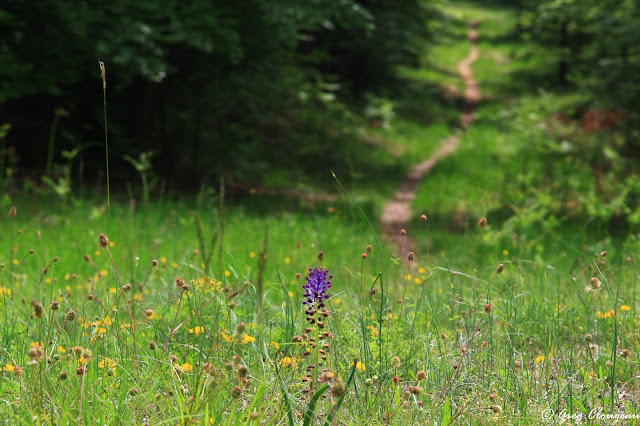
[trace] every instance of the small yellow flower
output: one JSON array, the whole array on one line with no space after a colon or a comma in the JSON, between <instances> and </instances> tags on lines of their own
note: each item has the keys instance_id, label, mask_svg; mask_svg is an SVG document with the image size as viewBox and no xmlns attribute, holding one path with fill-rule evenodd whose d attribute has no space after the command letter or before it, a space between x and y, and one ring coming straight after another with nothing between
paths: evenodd
<instances>
[{"instance_id":1,"label":"small yellow flower","mask_svg":"<svg viewBox=\"0 0 640 426\"><path fill-rule=\"evenodd\" d=\"M15 370L15 366L14 366L10 364L6 364L5 368L3 369L7 372L13 372Z\"/></svg>"},{"instance_id":2,"label":"small yellow flower","mask_svg":"<svg viewBox=\"0 0 640 426\"><path fill-rule=\"evenodd\" d=\"M249 335L245 334L244 335L242 339L242 344L246 345L246 344L255 342L256 338Z\"/></svg>"},{"instance_id":3,"label":"small yellow flower","mask_svg":"<svg viewBox=\"0 0 640 426\"><path fill-rule=\"evenodd\" d=\"M71 274L70 273L66 273L64 276L65 281L66 280L69 280L71 278Z\"/></svg>"},{"instance_id":4,"label":"small yellow flower","mask_svg":"<svg viewBox=\"0 0 640 426\"><path fill-rule=\"evenodd\" d=\"M290 264L291 263L291 259L288 257L287 256L284 260L285 265L286 264Z\"/></svg>"},{"instance_id":5,"label":"small yellow flower","mask_svg":"<svg viewBox=\"0 0 640 426\"><path fill-rule=\"evenodd\" d=\"M225 277L229 277L231 276L231 272L229 270L225 270L224 273Z\"/></svg>"},{"instance_id":6,"label":"small yellow flower","mask_svg":"<svg viewBox=\"0 0 640 426\"><path fill-rule=\"evenodd\" d=\"M418 277L415 277L414 279L414 283L417 284L418 284L422 283L422 279Z\"/></svg>"},{"instance_id":7,"label":"small yellow flower","mask_svg":"<svg viewBox=\"0 0 640 426\"><path fill-rule=\"evenodd\" d=\"M631 307L627 305L621 305L620 310L623 311L630 311L631 309Z\"/></svg>"},{"instance_id":8,"label":"small yellow flower","mask_svg":"<svg viewBox=\"0 0 640 426\"><path fill-rule=\"evenodd\" d=\"M14 265L18 265L19 264L19 260L14 258L12 262L13 262Z\"/></svg>"},{"instance_id":9,"label":"small yellow flower","mask_svg":"<svg viewBox=\"0 0 640 426\"><path fill-rule=\"evenodd\" d=\"M189 329L189 333L194 334L197 336L198 336L204 332L204 328L200 326L197 326L194 328Z\"/></svg>"},{"instance_id":10,"label":"small yellow flower","mask_svg":"<svg viewBox=\"0 0 640 426\"><path fill-rule=\"evenodd\" d=\"M358 371L362 371L362 372L366 371L366 367L365 364L359 361L356 364L356 368ZM351 368L354 364L353 361L350 365Z\"/></svg>"},{"instance_id":11,"label":"small yellow flower","mask_svg":"<svg viewBox=\"0 0 640 426\"><path fill-rule=\"evenodd\" d=\"M113 287L114 288L109 288L109 293L114 294L118 293L117 292L117 288Z\"/></svg>"},{"instance_id":12,"label":"small yellow flower","mask_svg":"<svg viewBox=\"0 0 640 426\"><path fill-rule=\"evenodd\" d=\"M297 366L297 361L295 358L287 357L282 358L279 363L281 366L285 366L289 367L294 368Z\"/></svg>"},{"instance_id":13,"label":"small yellow flower","mask_svg":"<svg viewBox=\"0 0 640 426\"><path fill-rule=\"evenodd\" d=\"M288 295L290 298L294 297L294 293L292 291L288 291Z\"/></svg>"},{"instance_id":14,"label":"small yellow flower","mask_svg":"<svg viewBox=\"0 0 640 426\"><path fill-rule=\"evenodd\" d=\"M176 262L171 262L170 265L173 269L177 269L178 265Z\"/></svg>"},{"instance_id":15,"label":"small yellow flower","mask_svg":"<svg viewBox=\"0 0 640 426\"><path fill-rule=\"evenodd\" d=\"M112 369L115 373L115 369L117 365L114 361L109 358L105 358L98 363L98 367L101 369Z\"/></svg>"},{"instance_id":16,"label":"small yellow flower","mask_svg":"<svg viewBox=\"0 0 640 426\"><path fill-rule=\"evenodd\" d=\"M544 361L545 359L546 358L542 355L537 356L534 360L534 363L537 364L538 364Z\"/></svg>"},{"instance_id":17,"label":"small yellow flower","mask_svg":"<svg viewBox=\"0 0 640 426\"><path fill-rule=\"evenodd\" d=\"M112 241L110 241L109 244L110 247L115 247L115 243Z\"/></svg>"},{"instance_id":18,"label":"small yellow flower","mask_svg":"<svg viewBox=\"0 0 640 426\"><path fill-rule=\"evenodd\" d=\"M63 354L67 352L67 351L64 347L60 346L58 346L57 349L58 353Z\"/></svg>"},{"instance_id":19,"label":"small yellow flower","mask_svg":"<svg viewBox=\"0 0 640 426\"><path fill-rule=\"evenodd\" d=\"M423 274L426 272L426 269L422 267L419 267L418 269L418 273Z\"/></svg>"},{"instance_id":20,"label":"small yellow flower","mask_svg":"<svg viewBox=\"0 0 640 426\"><path fill-rule=\"evenodd\" d=\"M275 341L270 344L277 350L281 349L280 348L279 344L277 343L279 342L275 342Z\"/></svg>"},{"instance_id":21,"label":"small yellow flower","mask_svg":"<svg viewBox=\"0 0 640 426\"><path fill-rule=\"evenodd\" d=\"M42 347L44 346L42 342L31 342L29 347L31 348L38 347Z\"/></svg>"},{"instance_id":22,"label":"small yellow flower","mask_svg":"<svg viewBox=\"0 0 640 426\"><path fill-rule=\"evenodd\" d=\"M108 271L103 269L103 270L100 271L100 275L103 276L103 277L108 275Z\"/></svg>"},{"instance_id":23,"label":"small yellow flower","mask_svg":"<svg viewBox=\"0 0 640 426\"><path fill-rule=\"evenodd\" d=\"M253 252L250 252L249 255L250 258L255 258L256 256L257 255Z\"/></svg>"},{"instance_id":24,"label":"small yellow flower","mask_svg":"<svg viewBox=\"0 0 640 426\"><path fill-rule=\"evenodd\" d=\"M167 262L167 258L165 257L161 257L160 259L161 263L165 263Z\"/></svg>"},{"instance_id":25,"label":"small yellow flower","mask_svg":"<svg viewBox=\"0 0 640 426\"><path fill-rule=\"evenodd\" d=\"M379 333L378 329L374 328L376 327L372 325L370 325L367 327L371 332L372 337L376 337Z\"/></svg>"},{"instance_id":26,"label":"small yellow flower","mask_svg":"<svg viewBox=\"0 0 640 426\"><path fill-rule=\"evenodd\" d=\"M181 367L182 371L186 373L189 372L193 371L193 367L192 364L186 363L185 363L181 365Z\"/></svg>"},{"instance_id":27,"label":"small yellow flower","mask_svg":"<svg viewBox=\"0 0 640 426\"><path fill-rule=\"evenodd\" d=\"M101 251L99 250L97 250L94 252L95 256L99 256L101 255Z\"/></svg>"},{"instance_id":28,"label":"small yellow flower","mask_svg":"<svg viewBox=\"0 0 640 426\"><path fill-rule=\"evenodd\" d=\"M505 250L502 251L503 256L507 256L509 255L509 251L505 249Z\"/></svg>"}]
</instances>

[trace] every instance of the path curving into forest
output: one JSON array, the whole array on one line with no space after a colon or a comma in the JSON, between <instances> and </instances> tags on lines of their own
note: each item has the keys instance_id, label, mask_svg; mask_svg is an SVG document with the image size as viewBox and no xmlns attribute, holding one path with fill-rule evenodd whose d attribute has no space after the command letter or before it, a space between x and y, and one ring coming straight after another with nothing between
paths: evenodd
<instances>
[{"instance_id":1,"label":"path curving into forest","mask_svg":"<svg viewBox=\"0 0 640 426\"><path fill-rule=\"evenodd\" d=\"M400 231L406 228L411 220L418 220L418 216L411 211L410 204L414 198L418 186L428 172L441 160L449 155L457 148L459 141L459 131L443 140L439 149L431 156L413 167L403 183L395 192L393 198L384 205L380 223L381 231L398 244L399 250L398 256L414 250L414 244L408 236L401 236ZM467 57L460 61L457 65L458 71L465 85L465 89L463 97L464 103L460 117L460 126L464 131L473 123L474 111L480 99L480 94L478 86L473 77L471 66L479 56L477 44L478 32L473 26L468 33L468 39L471 45L470 51Z\"/></svg>"}]
</instances>

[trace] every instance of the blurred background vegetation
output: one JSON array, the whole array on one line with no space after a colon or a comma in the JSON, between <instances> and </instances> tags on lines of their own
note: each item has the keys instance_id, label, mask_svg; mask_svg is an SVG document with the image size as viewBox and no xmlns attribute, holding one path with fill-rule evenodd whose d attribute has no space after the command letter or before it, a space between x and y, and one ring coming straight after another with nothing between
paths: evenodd
<instances>
[{"instance_id":1,"label":"blurred background vegetation","mask_svg":"<svg viewBox=\"0 0 640 426\"><path fill-rule=\"evenodd\" d=\"M83 2L70 0L4 1L0 7L0 130L2 186L16 193L36 188L54 189L61 196L71 191L70 182L89 189L104 181L104 123L99 60L106 63L110 156L113 187L125 191L127 182L143 182L146 194L162 187L174 192L197 191L201 184L216 186L223 175L231 188L244 193L255 186L288 187L331 184L330 170L353 181L389 176L392 180L402 176L405 164L382 154L368 130L389 127L397 116L415 116L424 122L456 122L458 113L449 113L437 79L428 72L442 67L437 58L425 61L425 54L451 35L452 18L446 13L451 2L428 0L202 1L153 0L141 3L122 0ZM544 50L544 59L502 83L501 92L517 96L527 89L557 90L579 94L569 109L549 111L562 121L575 120L610 131L606 138L585 143L593 149L568 151L586 165L605 174L615 167L616 179L621 182L635 173L640 147L638 111L640 102L640 4L633 0L476 1L484 7L513 11L518 20L510 32L499 35L523 46L534 44ZM568 145L528 145L526 155L560 155ZM410 69L424 71L420 86L410 76ZM396 127L399 139L416 128ZM403 103L407 96L421 97L422 104Z\"/></svg>"}]
</instances>

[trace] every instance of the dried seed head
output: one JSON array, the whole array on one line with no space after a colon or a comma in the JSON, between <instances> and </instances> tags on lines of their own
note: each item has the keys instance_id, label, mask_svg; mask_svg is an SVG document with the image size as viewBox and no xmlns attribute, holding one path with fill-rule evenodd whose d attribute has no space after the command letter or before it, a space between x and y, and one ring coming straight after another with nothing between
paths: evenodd
<instances>
[{"instance_id":1,"label":"dried seed head","mask_svg":"<svg viewBox=\"0 0 640 426\"><path fill-rule=\"evenodd\" d=\"M55 256L52 260L54 263L59 261L59 257L57 256Z\"/></svg>"},{"instance_id":2,"label":"dried seed head","mask_svg":"<svg viewBox=\"0 0 640 426\"><path fill-rule=\"evenodd\" d=\"M407 232L406 231L405 229L401 229L400 234L401 236L405 236Z\"/></svg>"},{"instance_id":3,"label":"dried seed head","mask_svg":"<svg viewBox=\"0 0 640 426\"><path fill-rule=\"evenodd\" d=\"M89 300L93 300L94 297L92 293L90 293L87 295L87 299Z\"/></svg>"},{"instance_id":4,"label":"dried seed head","mask_svg":"<svg viewBox=\"0 0 640 426\"><path fill-rule=\"evenodd\" d=\"M629 358L630 355L630 351L627 349L625 349L621 351L621 357L624 358Z\"/></svg>"},{"instance_id":5,"label":"dried seed head","mask_svg":"<svg viewBox=\"0 0 640 426\"><path fill-rule=\"evenodd\" d=\"M53 311L55 311L59 310L60 306L59 302L57 300L53 300L50 305L50 309Z\"/></svg>"},{"instance_id":6,"label":"dried seed head","mask_svg":"<svg viewBox=\"0 0 640 426\"><path fill-rule=\"evenodd\" d=\"M76 312L73 310L69 310L65 315L65 320L69 322L71 322L75 320L76 316Z\"/></svg>"},{"instance_id":7,"label":"dried seed head","mask_svg":"<svg viewBox=\"0 0 640 426\"><path fill-rule=\"evenodd\" d=\"M423 392L423 388L419 386L413 386L409 388L409 392L414 395L418 396L422 394Z\"/></svg>"},{"instance_id":8,"label":"dried seed head","mask_svg":"<svg viewBox=\"0 0 640 426\"><path fill-rule=\"evenodd\" d=\"M484 306L484 311L487 313L491 312L492 308L492 307L491 303L486 303Z\"/></svg>"},{"instance_id":9,"label":"dried seed head","mask_svg":"<svg viewBox=\"0 0 640 426\"><path fill-rule=\"evenodd\" d=\"M427 379L427 375L425 371L423 370L419 370L416 375L416 380L419 382Z\"/></svg>"},{"instance_id":10,"label":"dried seed head","mask_svg":"<svg viewBox=\"0 0 640 426\"><path fill-rule=\"evenodd\" d=\"M248 369L246 366L242 365L240 365L237 369L238 377L243 378L247 376L248 374Z\"/></svg>"},{"instance_id":11,"label":"dried seed head","mask_svg":"<svg viewBox=\"0 0 640 426\"><path fill-rule=\"evenodd\" d=\"M82 376L83 375L86 373L86 366L81 366L76 369L76 375Z\"/></svg>"},{"instance_id":12,"label":"dried seed head","mask_svg":"<svg viewBox=\"0 0 640 426\"><path fill-rule=\"evenodd\" d=\"M364 251L361 255L362 259L366 259L368 256L369 255L365 252Z\"/></svg>"},{"instance_id":13,"label":"dried seed head","mask_svg":"<svg viewBox=\"0 0 640 426\"><path fill-rule=\"evenodd\" d=\"M66 371L62 370L59 374L59 380L63 381L67 379L68 375Z\"/></svg>"},{"instance_id":14,"label":"dried seed head","mask_svg":"<svg viewBox=\"0 0 640 426\"><path fill-rule=\"evenodd\" d=\"M154 313L153 309L149 308L145 310L145 314L147 317L151 317Z\"/></svg>"},{"instance_id":15,"label":"dried seed head","mask_svg":"<svg viewBox=\"0 0 640 426\"><path fill-rule=\"evenodd\" d=\"M130 283L128 283L124 285L122 289L123 289L124 292L128 292L130 291L132 287Z\"/></svg>"},{"instance_id":16,"label":"dried seed head","mask_svg":"<svg viewBox=\"0 0 640 426\"><path fill-rule=\"evenodd\" d=\"M502 272L503 272L504 268L504 264L500 264L497 266L496 273L499 274Z\"/></svg>"},{"instance_id":17,"label":"dried seed head","mask_svg":"<svg viewBox=\"0 0 640 426\"><path fill-rule=\"evenodd\" d=\"M322 251L318 251L317 255L317 259L320 261L322 261L324 257L324 252Z\"/></svg>"},{"instance_id":18,"label":"dried seed head","mask_svg":"<svg viewBox=\"0 0 640 426\"><path fill-rule=\"evenodd\" d=\"M100 234L99 237L99 248L105 248L108 246L109 242L109 241L108 237L104 234Z\"/></svg>"},{"instance_id":19,"label":"dried seed head","mask_svg":"<svg viewBox=\"0 0 640 426\"><path fill-rule=\"evenodd\" d=\"M440 337L444 340L448 339L447 338L447 334L445 332L441 332Z\"/></svg>"},{"instance_id":20,"label":"dried seed head","mask_svg":"<svg viewBox=\"0 0 640 426\"><path fill-rule=\"evenodd\" d=\"M426 222L427 220L427 218L426 214L422 214L420 217L420 219L422 222Z\"/></svg>"},{"instance_id":21,"label":"dried seed head","mask_svg":"<svg viewBox=\"0 0 640 426\"><path fill-rule=\"evenodd\" d=\"M9 210L9 216L11 219L15 218L17 214L17 210L15 206L11 206Z\"/></svg>"},{"instance_id":22,"label":"dried seed head","mask_svg":"<svg viewBox=\"0 0 640 426\"><path fill-rule=\"evenodd\" d=\"M14 377L18 378L23 376L23 371L22 367L18 366L14 366L14 368L13 373Z\"/></svg>"},{"instance_id":23,"label":"dried seed head","mask_svg":"<svg viewBox=\"0 0 640 426\"><path fill-rule=\"evenodd\" d=\"M156 259L152 259L151 261L152 267L158 268L158 260Z\"/></svg>"},{"instance_id":24,"label":"dried seed head","mask_svg":"<svg viewBox=\"0 0 640 426\"><path fill-rule=\"evenodd\" d=\"M88 263L91 262L91 258L89 254L85 254L84 256L84 260Z\"/></svg>"},{"instance_id":25,"label":"dried seed head","mask_svg":"<svg viewBox=\"0 0 640 426\"><path fill-rule=\"evenodd\" d=\"M34 249L32 248L29 249L29 254L34 254Z\"/></svg>"},{"instance_id":26,"label":"dried seed head","mask_svg":"<svg viewBox=\"0 0 640 426\"><path fill-rule=\"evenodd\" d=\"M238 399L242 394L242 388L239 386L235 386L231 389L230 393L231 397L235 399Z\"/></svg>"},{"instance_id":27,"label":"dried seed head","mask_svg":"<svg viewBox=\"0 0 640 426\"><path fill-rule=\"evenodd\" d=\"M150 341L148 344L150 350L154 350L153 351L157 349L157 346L155 341Z\"/></svg>"},{"instance_id":28,"label":"dried seed head","mask_svg":"<svg viewBox=\"0 0 640 426\"><path fill-rule=\"evenodd\" d=\"M36 318L42 318L44 314L44 308L41 302L35 302L33 305L33 316Z\"/></svg>"},{"instance_id":29,"label":"dried seed head","mask_svg":"<svg viewBox=\"0 0 640 426\"><path fill-rule=\"evenodd\" d=\"M487 223L487 219L484 217L483 217L479 219L478 224L479 227L484 229L486 227Z\"/></svg>"},{"instance_id":30,"label":"dried seed head","mask_svg":"<svg viewBox=\"0 0 640 426\"><path fill-rule=\"evenodd\" d=\"M372 245L370 244L366 246L365 249L366 252L371 253L373 249Z\"/></svg>"},{"instance_id":31,"label":"dried seed head","mask_svg":"<svg viewBox=\"0 0 640 426\"><path fill-rule=\"evenodd\" d=\"M341 397L346 391L346 385L344 381L341 377L337 377L334 381L334 383L331 392L332 396L337 399Z\"/></svg>"},{"instance_id":32,"label":"dried seed head","mask_svg":"<svg viewBox=\"0 0 640 426\"><path fill-rule=\"evenodd\" d=\"M415 257L415 256L414 252L409 252L407 258L409 261L413 261Z\"/></svg>"},{"instance_id":33,"label":"dried seed head","mask_svg":"<svg viewBox=\"0 0 640 426\"><path fill-rule=\"evenodd\" d=\"M176 287L179 289L183 289L183 286L186 284L183 278L179 277L176 280Z\"/></svg>"},{"instance_id":34,"label":"dried seed head","mask_svg":"<svg viewBox=\"0 0 640 426\"><path fill-rule=\"evenodd\" d=\"M237 305L235 301L230 301L228 304L228 308L232 310L235 309L235 308Z\"/></svg>"},{"instance_id":35,"label":"dried seed head","mask_svg":"<svg viewBox=\"0 0 640 426\"><path fill-rule=\"evenodd\" d=\"M592 277L590 280L590 284L592 288L592 289L596 290L600 289L601 284L600 280L596 277Z\"/></svg>"}]
</instances>

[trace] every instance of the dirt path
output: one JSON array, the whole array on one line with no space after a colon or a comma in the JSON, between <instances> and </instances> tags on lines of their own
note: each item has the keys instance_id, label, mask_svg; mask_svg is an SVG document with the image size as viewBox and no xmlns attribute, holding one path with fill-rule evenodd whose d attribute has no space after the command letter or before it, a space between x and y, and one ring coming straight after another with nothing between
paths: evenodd
<instances>
[{"instance_id":1,"label":"dirt path","mask_svg":"<svg viewBox=\"0 0 640 426\"><path fill-rule=\"evenodd\" d=\"M456 149L459 141L459 132L443 140L440 148L429 158L415 165L410 172L401 187L397 189L392 199L384 205L383 211L380 221L382 232L397 242L400 251L399 256L415 249L413 242L408 236L401 237L400 233L401 229L405 229L411 220L418 220L418 216L411 212L410 205L415 196L416 189L423 178L440 160L449 155ZM479 89L473 78L471 65L478 57L478 50L476 42L478 35L477 29L471 28L468 33L468 38L471 44L471 49L467 57L457 64L458 71L465 85L464 98L465 102L460 117L460 124L462 129L469 127L473 120L473 112L480 99Z\"/></svg>"}]
</instances>

